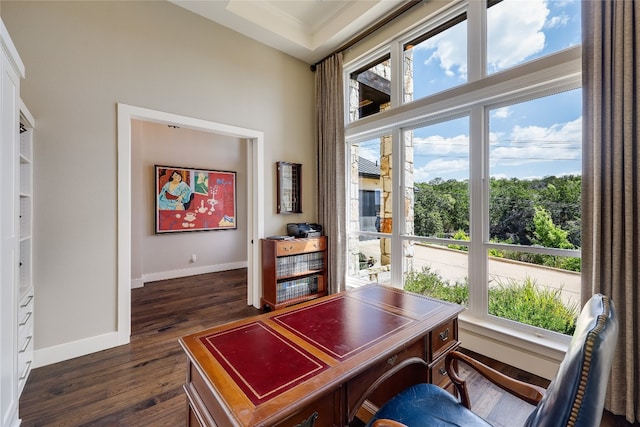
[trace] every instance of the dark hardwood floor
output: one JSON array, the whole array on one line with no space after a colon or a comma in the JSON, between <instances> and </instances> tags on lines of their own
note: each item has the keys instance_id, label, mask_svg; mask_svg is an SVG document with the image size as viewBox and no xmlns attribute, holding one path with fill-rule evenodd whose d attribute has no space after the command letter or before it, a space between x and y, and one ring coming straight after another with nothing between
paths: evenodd
<instances>
[{"instance_id":1,"label":"dark hardwood floor","mask_svg":"<svg viewBox=\"0 0 640 427\"><path fill-rule=\"evenodd\" d=\"M246 304L246 269L154 282L142 288L132 290L132 334L130 344L32 370L20 401L20 414L23 426L108 426L173 427L186 425L186 399L182 389L186 376L186 358L178 343L179 337L225 322L260 313Z\"/></svg>"},{"instance_id":2,"label":"dark hardwood floor","mask_svg":"<svg viewBox=\"0 0 640 427\"><path fill-rule=\"evenodd\" d=\"M186 400L182 388L186 375L186 359L177 341L179 337L219 324L259 313L255 308L246 305L246 268L184 278L147 283L145 287L132 290L132 334L130 344L42 367L33 370L20 399L20 414L23 426L81 426L180 427L186 425ZM468 381L472 383L471 396L475 411L497 427L514 427L527 416L531 407L496 388L470 371ZM546 387L548 381L487 358L485 360L504 373ZM603 427L626 427L631 425L622 420L606 418L602 423Z\"/></svg>"}]
</instances>

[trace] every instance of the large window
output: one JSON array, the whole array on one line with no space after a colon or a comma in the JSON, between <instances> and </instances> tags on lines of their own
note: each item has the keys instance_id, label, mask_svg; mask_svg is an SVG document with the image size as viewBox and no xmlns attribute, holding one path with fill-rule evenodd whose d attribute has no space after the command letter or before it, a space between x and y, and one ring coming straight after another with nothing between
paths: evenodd
<instances>
[{"instance_id":1,"label":"large window","mask_svg":"<svg viewBox=\"0 0 640 427\"><path fill-rule=\"evenodd\" d=\"M580 1L572 0L562 2L494 0L484 2L452 3L421 28L399 35L376 54L348 63L346 97L351 108L346 131L351 162L349 184L350 228L348 280L354 285L375 280L467 305L467 315L487 322L559 339L571 333L580 298L581 114ZM358 95L368 91L377 95L376 108L365 114L361 108L372 101ZM486 21L486 34L482 37L468 29L481 29ZM390 70L402 70L402 75L392 76Z\"/></svg>"}]
</instances>

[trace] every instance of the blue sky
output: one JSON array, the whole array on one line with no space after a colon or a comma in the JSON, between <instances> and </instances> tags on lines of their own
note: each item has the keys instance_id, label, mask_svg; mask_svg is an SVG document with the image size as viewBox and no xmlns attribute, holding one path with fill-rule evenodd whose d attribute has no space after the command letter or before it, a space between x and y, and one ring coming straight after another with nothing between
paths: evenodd
<instances>
[{"instance_id":1,"label":"blue sky","mask_svg":"<svg viewBox=\"0 0 640 427\"><path fill-rule=\"evenodd\" d=\"M581 89L571 91L494 110L490 114L490 175L496 177L515 177L523 179L552 175L581 174ZM580 0L504 0L488 10L488 73L496 72L580 43ZM416 182L428 181L437 177L445 179L468 179L468 119L464 118L433 126L414 130L414 177ZM466 82L466 21L416 46L413 50L414 78L414 100Z\"/></svg>"}]
</instances>

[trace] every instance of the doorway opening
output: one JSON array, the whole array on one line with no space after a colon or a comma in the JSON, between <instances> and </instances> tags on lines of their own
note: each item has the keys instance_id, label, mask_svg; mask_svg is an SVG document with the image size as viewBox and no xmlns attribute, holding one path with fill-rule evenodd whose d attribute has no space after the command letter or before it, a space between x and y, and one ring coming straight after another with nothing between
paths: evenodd
<instances>
[{"instance_id":1,"label":"doorway opening","mask_svg":"<svg viewBox=\"0 0 640 427\"><path fill-rule=\"evenodd\" d=\"M118 268L117 301L118 309L117 326L118 344L128 344L131 331L131 266L132 244L131 227L132 139L131 132L132 120L140 120L239 138L247 143L247 224L247 304L259 308L260 304L260 278L259 245L254 243L264 236L264 219L262 213L264 202L264 184L260 178L263 174L264 136L262 132L174 114L119 103L117 107L118 171L118 229L117 260Z\"/></svg>"}]
</instances>

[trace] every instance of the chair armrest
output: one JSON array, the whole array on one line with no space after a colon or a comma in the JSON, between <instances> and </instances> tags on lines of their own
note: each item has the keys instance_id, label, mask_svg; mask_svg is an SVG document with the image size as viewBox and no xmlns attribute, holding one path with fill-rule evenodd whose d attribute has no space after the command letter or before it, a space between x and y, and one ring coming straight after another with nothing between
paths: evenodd
<instances>
[{"instance_id":1,"label":"chair armrest","mask_svg":"<svg viewBox=\"0 0 640 427\"><path fill-rule=\"evenodd\" d=\"M369 396L382 384L401 370L411 365L416 365L421 366L428 370L428 364L422 359L418 357L412 357L402 361L384 373L372 383L356 402L348 416L348 422L350 423L354 418L358 410ZM396 424L383 424L377 426L379 427L399 427L404 425L396 422Z\"/></svg>"},{"instance_id":2,"label":"chair armrest","mask_svg":"<svg viewBox=\"0 0 640 427\"><path fill-rule=\"evenodd\" d=\"M407 427L406 425L396 421L385 419L377 419L372 425L372 427Z\"/></svg>"},{"instance_id":3,"label":"chair armrest","mask_svg":"<svg viewBox=\"0 0 640 427\"><path fill-rule=\"evenodd\" d=\"M466 383L464 380L459 377L454 366L456 361L461 361L467 364L477 372L497 386L523 400L533 405L537 405L544 395L545 389L535 385L520 381L503 374L496 370L469 356L457 351L453 351L447 354L445 362L445 367L449 376L460 395L461 403L466 407L470 409L470 403Z\"/></svg>"}]
</instances>

